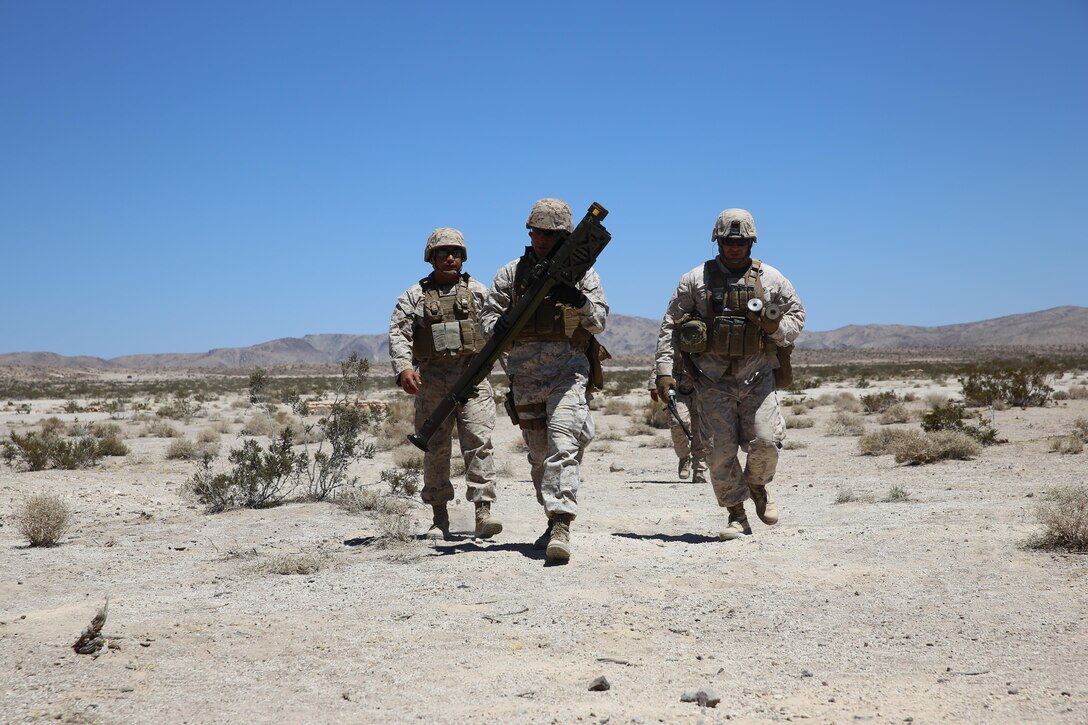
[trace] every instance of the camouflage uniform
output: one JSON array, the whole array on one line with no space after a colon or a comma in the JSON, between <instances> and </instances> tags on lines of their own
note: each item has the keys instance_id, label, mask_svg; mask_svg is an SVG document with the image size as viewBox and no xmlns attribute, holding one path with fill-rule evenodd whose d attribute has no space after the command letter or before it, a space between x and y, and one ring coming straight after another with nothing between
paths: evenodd
<instances>
[{"instance_id":1,"label":"camouflage uniform","mask_svg":"<svg viewBox=\"0 0 1088 725\"><path fill-rule=\"evenodd\" d=\"M693 379L704 431L709 438L709 465L712 484L719 506L733 508L747 500L751 487L763 487L774 478L785 427L775 390L774 371L779 365L774 346L790 347L803 328L805 312L791 283L774 267L759 262L764 302L777 304L782 311L777 330L764 337L773 343L759 353L735 359L714 352L690 353L690 358L698 370L688 370ZM682 320L693 315L707 322L714 318L708 291L708 265L717 265L727 284L733 284L745 276L725 268L719 256L684 274L671 298L661 325L656 354L655 371L659 376L672 374L677 355L677 327ZM743 470L737 456L739 448L748 452ZM741 212L751 218L744 210L725 210L719 220L730 212ZM725 308L724 313L744 312ZM751 236L754 242L754 225L752 221Z\"/></svg>"},{"instance_id":2,"label":"camouflage uniform","mask_svg":"<svg viewBox=\"0 0 1088 725\"><path fill-rule=\"evenodd\" d=\"M475 396L454 412L432 436L424 460L422 501L432 505L443 505L454 499L454 489L450 480L450 465L452 429L455 421L462 455L465 463L467 488L466 499L471 502L493 502L496 497L494 464L491 436L495 423L495 409L492 387L486 379L477 387ZM423 315L424 290L421 283L416 283L399 297L391 318L389 333L389 350L395 377L417 364L424 383L419 393L415 396L415 428L421 427L426 417L446 395L470 360L470 356L422 361L417 361L413 354L414 337ZM468 285L478 310L482 309L487 296L486 286L469 277ZM438 287L440 296L453 294L455 283Z\"/></svg>"},{"instance_id":3,"label":"camouflage uniform","mask_svg":"<svg viewBox=\"0 0 1088 725\"><path fill-rule=\"evenodd\" d=\"M665 410L669 425L675 454L680 461L680 478L687 478L689 463L693 482L706 482L707 464L707 448L706 437L702 430L701 416L699 415L694 386L679 364L674 367L673 376L677 382L675 400L677 413L691 434L690 442L681 426L669 412ZM655 390L656 369L651 374L648 388ZM658 401L661 406L665 409L665 401Z\"/></svg>"},{"instance_id":4,"label":"camouflage uniform","mask_svg":"<svg viewBox=\"0 0 1088 725\"><path fill-rule=\"evenodd\" d=\"M528 458L538 499L550 519L557 514L576 515L581 456L593 437L593 424L588 405L589 362L584 351L565 341L522 341L515 339L506 356L505 367L511 380L512 394L523 423L522 433L529 450ZM516 303L515 274L519 260L513 260L497 272L481 316L481 326L485 336L490 336L498 319ZM609 308L597 273L591 267L577 286L587 299L586 305L577 310L581 325L588 333L597 334L604 331ZM540 428L530 428L538 420ZM525 253L532 256L531 247Z\"/></svg>"}]
</instances>

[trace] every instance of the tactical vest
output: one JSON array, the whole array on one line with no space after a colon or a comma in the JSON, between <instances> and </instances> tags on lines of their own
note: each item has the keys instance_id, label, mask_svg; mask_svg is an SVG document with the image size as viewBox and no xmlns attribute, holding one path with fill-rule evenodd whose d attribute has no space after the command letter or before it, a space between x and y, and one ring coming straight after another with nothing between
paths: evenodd
<instances>
[{"instance_id":1,"label":"tactical vest","mask_svg":"<svg viewBox=\"0 0 1088 725\"><path fill-rule=\"evenodd\" d=\"M749 268L739 280L729 284L716 259L704 263L703 276L707 286L707 307L711 319L707 320L694 316L679 325L678 344L681 351L693 353L709 352L734 360L761 354L765 348L764 334L757 324L748 319L747 303L752 299L763 299L764 291L761 280L762 272L760 260L753 259Z\"/></svg>"},{"instance_id":2,"label":"tactical vest","mask_svg":"<svg viewBox=\"0 0 1088 725\"><path fill-rule=\"evenodd\" d=\"M572 346L583 350L588 343L591 335L580 323L580 317L575 309L556 300L548 295L540 303L533 315L526 323L516 338L516 342L541 341L569 341ZM527 252L518 262L515 272L514 287L514 301L521 298L528 290L527 278L533 263Z\"/></svg>"},{"instance_id":3,"label":"tactical vest","mask_svg":"<svg viewBox=\"0 0 1088 725\"><path fill-rule=\"evenodd\" d=\"M416 321L413 336L413 356L420 361L454 358L473 354L482 349L484 342L478 330L476 303L468 283L470 275L462 273L450 294L440 295L438 286L431 275L419 281L423 291L422 319Z\"/></svg>"}]
</instances>

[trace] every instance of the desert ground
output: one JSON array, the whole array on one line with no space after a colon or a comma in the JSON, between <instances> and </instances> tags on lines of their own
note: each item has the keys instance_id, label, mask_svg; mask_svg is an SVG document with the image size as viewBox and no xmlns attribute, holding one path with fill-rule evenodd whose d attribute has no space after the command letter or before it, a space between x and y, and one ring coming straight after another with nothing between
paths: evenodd
<instances>
[{"instance_id":1,"label":"desert ground","mask_svg":"<svg viewBox=\"0 0 1088 725\"><path fill-rule=\"evenodd\" d=\"M916 411L932 393L958 394L957 382L921 378L874 380L864 390L841 382L781 397L822 401L805 410L812 427L790 427L772 490L781 512L780 524L764 527L750 510L753 535L729 543L717 540L726 519L708 485L679 481L667 430L649 430L636 419L648 396L639 389L615 390L595 405L598 438L586 453L570 564L550 567L531 545L546 521L532 491L519 434L501 414L494 435L500 497L494 509L506 529L492 541L475 541L462 480L451 513L457 540L397 542L377 514L322 501L208 514L186 489L196 462L165 458L172 439L155 435L153 412L66 412L66 399L0 401L0 436L48 418L117 423L130 453L81 470L22 471L0 463L0 722L588 722L1087 722L1088 713L1088 556L1026 548L1039 527L1035 509L1050 487L1086 483L1088 455L1052 453L1050 443L1088 413L1088 399L1066 399L1038 408L986 411L1003 440L970 460L898 466L890 456L859 456L857 437L827 435L838 399L888 390L913 394ZM44 492L61 495L73 509L74 524L56 548L28 547L14 520L28 495ZM209 399L189 422L168 421L192 441L211 426L221 431L219 466L253 411L242 393ZM103 633L114 646L97 656L75 654L71 645L108 597L108 616ZM393 448L353 467L364 486L381 489L380 476L405 450ZM681 700L684 692L711 688L721 699L715 708ZM425 531L430 511L417 502L410 509L413 531ZM1057 390L1086 383L1084 372L1054 381ZM867 431L882 428L875 415L861 415ZM116 376L119 387L149 373ZM611 689L588 689L602 675Z\"/></svg>"}]
</instances>

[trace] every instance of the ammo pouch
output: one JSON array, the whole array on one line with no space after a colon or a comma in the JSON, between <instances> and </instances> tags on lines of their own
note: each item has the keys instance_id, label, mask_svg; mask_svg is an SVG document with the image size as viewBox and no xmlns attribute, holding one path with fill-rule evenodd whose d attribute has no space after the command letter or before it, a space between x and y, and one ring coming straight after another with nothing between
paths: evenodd
<instances>
[{"instance_id":1,"label":"ammo pouch","mask_svg":"<svg viewBox=\"0 0 1088 725\"><path fill-rule=\"evenodd\" d=\"M779 367L774 370L774 377L776 388L781 389L787 388L792 385L793 377L791 362L790 358L794 347L792 345L784 347L776 347L776 353Z\"/></svg>"},{"instance_id":2,"label":"ammo pouch","mask_svg":"<svg viewBox=\"0 0 1088 725\"><path fill-rule=\"evenodd\" d=\"M708 351L732 359L738 359L758 355L763 351L764 347L762 330L756 324L752 323L744 317L728 317L722 316L713 318L709 336Z\"/></svg>"},{"instance_id":3,"label":"ammo pouch","mask_svg":"<svg viewBox=\"0 0 1088 725\"><path fill-rule=\"evenodd\" d=\"M579 315L572 307L559 303L549 297L545 297L538 306L533 315L527 322L517 336L517 341L549 341L572 340L581 328L581 319Z\"/></svg>"},{"instance_id":4,"label":"ammo pouch","mask_svg":"<svg viewBox=\"0 0 1088 725\"><path fill-rule=\"evenodd\" d=\"M424 293L422 320L416 324L413 339L413 355L417 360L424 361L441 358L450 358L471 355L483 349L484 341L477 327L475 302L468 285L468 276L463 274L451 294L441 295L430 277L419 281Z\"/></svg>"},{"instance_id":5,"label":"ammo pouch","mask_svg":"<svg viewBox=\"0 0 1088 725\"><path fill-rule=\"evenodd\" d=\"M503 404L505 410L513 425L519 426L520 422L513 399L512 389L506 394Z\"/></svg>"},{"instance_id":6,"label":"ammo pouch","mask_svg":"<svg viewBox=\"0 0 1088 725\"><path fill-rule=\"evenodd\" d=\"M706 352L708 343L707 326L703 320L697 319L690 319L679 325L677 343L680 351L687 353L699 353Z\"/></svg>"}]
</instances>

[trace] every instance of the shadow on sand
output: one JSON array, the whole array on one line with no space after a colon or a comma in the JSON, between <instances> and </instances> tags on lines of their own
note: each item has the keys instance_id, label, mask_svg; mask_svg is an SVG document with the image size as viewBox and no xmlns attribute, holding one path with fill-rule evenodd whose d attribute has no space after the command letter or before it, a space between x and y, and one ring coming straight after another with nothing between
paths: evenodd
<instances>
[{"instance_id":1,"label":"shadow on sand","mask_svg":"<svg viewBox=\"0 0 1088 725\"><path fill-rule=\"evenodd\" d=\"M668 542L676 542L692 544L717 543L721 540L717 537L689 533L678 535L656 534L642 534L622 532L613 532L611 536L640 540L646 540Z\"/></svg>"}]
</instances>

